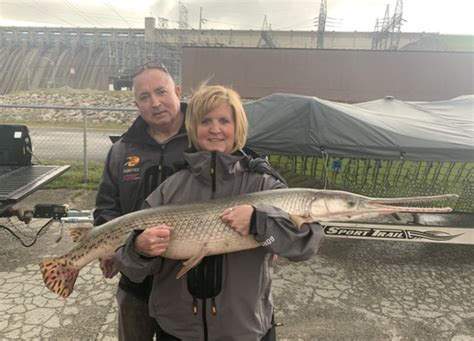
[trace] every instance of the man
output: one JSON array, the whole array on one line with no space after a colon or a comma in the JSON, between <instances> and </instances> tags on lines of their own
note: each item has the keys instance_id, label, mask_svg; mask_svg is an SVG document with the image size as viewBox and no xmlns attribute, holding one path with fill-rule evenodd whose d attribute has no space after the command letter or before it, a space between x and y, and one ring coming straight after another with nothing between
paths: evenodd
<instances>
[{"instance_id":1,"label":"man","mask_svg":"<svg viewBox=\"0 0 474 341\"><path fill-rule=\"evenodd\" d=\"M139 111L139 115L127 132L111 147L106 160L102 180L96 198L96 208L94 212L94 225L100 225L114 218L140 209L144 200L162 181L176 170L175 166L183 161L183 151L188 147L188 141L184 126L185 103L180 103L181 88L175 84L171 76L163 65L152 62L136 68L132 76L134 100ZM147 278L143 283L137 285L121 274L117 295L118 309L118 332L119 340L152 340L159 328L154 319L148 315L148 297L151 286L151 278ZM106 278L112 278L118 271L111 259L102 259L100 266Z\"/></svg>"}]
</instances>

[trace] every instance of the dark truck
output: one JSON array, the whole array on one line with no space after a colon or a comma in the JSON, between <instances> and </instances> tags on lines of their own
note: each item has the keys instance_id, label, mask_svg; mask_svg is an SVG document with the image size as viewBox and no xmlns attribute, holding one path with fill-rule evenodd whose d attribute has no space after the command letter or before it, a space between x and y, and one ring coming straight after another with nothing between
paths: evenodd
<instances>
[{"instance_id":1,"label":"dark truck","mask_svg":"<svg viewBox=\"0 0 474 341\"><path fill-rule=\"evenodd\" d=\"M0 124L0 217L8 217L17 216L21 221L29 222L33 217L58 219L67 215L65 205L47 205L40 204L36 205L34 210L28 211L18 211L12 208L14 205L34 192L42 186L58 177L70 168L70 166L42 165L32 164L32 144L28 128L23 125L10 125Z\"/></svg>"},{"instance_id":2,"label":"dark truck","mask_svg":"<svg viewBox=\"0 0 474 341\"><path fill-rule=\"evenodd\" d=\"M115 77L112 77L111 83L113 84L113 88L115 91L119 91L123 88L130 90L132 89L132 81L131 72L130 68L125 70L121 71L119 75Z\"/></svg>"}]
</instances>

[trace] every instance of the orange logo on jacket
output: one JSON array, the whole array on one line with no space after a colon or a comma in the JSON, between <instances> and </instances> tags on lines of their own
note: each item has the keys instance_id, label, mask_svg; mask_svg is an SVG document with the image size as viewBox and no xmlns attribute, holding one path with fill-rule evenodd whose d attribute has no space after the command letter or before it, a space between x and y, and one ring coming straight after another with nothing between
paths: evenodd
<instances>
[{"instance_id":1,"label":"orange logo on jacket","mask_svg":"<svg viewBox=\"0 0 474 341\"><path fill-rule=\"evenodd\" d=\"M127 160L124 165L128 167L133 167L137 165L140 161L140 160L139 156L129 156L128 155Z\"/></svg>"}]
</instances>

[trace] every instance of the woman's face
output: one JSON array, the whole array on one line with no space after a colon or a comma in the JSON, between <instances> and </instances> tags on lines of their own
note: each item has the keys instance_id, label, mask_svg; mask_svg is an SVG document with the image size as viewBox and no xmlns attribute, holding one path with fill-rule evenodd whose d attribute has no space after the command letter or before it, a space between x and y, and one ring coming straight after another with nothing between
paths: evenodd
<instances>
[{"instance_id":1,"label":"woman's face","mask_svg":"<svg viewBox=\"0 0 474 341\"><path fill-rule=\"evenodd\" d=\"M235 124L234 117L230 104L224 103L203 116L197 127L197 137L200 148L207 151L220 151L225 153L229 153L233 150L235 143Z\"/></svg>"}]
</instances>

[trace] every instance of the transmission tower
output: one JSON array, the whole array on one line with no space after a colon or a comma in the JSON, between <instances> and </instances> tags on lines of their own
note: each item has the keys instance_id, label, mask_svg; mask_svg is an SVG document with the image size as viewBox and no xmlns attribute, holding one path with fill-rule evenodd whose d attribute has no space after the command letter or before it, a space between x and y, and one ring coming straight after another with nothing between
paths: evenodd
<instances>
[{"instance_id":1,"label":"transmission tower","mask_svg":"<svg viewBox=\"0 0 474 341\"><path fill-rule=\"evenodd\" d=\"M167 32L169 20L166 18L162 17L158 17L158 21L159 37L159 41L163 43L166 42L167 42Z\"/></svg>"},{"instance_id":2,"label":"transmission tower","mask_svg":"<svg viewBox=\"0 0 474 341\"><path fill-rule=\"evenodd\" d=\"M390 17L389 9L389 5L386 6L386 11L383 19L376 19L376 23L374 29L374 33L372 41L372 49L387 49L394 50L398 49L399 39L400 41L401 27L404 21L403 16L403 0L397 0L395 10L393 16Z\"/></svg>"},{"instance_id":3,"label":"transmission tower","mask_svg":"<svg viewBox=\"0 0 474 341\"><path fill-rule=\"evenodd\" d=\"M257 45L257 47L264 47L275 48L276 46L273 40L271 33L271 27L272 26L267 23L267 16L265 15L264 17L260 39Z\"/></svg>"},{"instance_id":4,"label":"transmission tower","mask_svg":"<svg viewBox=\"0 0 474 341\"><path fill-rule=\"evenodd\" d=\"M376 23L374 28L374 32L372 42L372 49L386 49L386 45L388 33L388 28L390 19L389 10L389 6L387 3L385 13L383 19L376 19ZM385 46L381 45L385 44Z\"/></svg>"},{"instance_id":5,"label":"transmission tower","mask_svg":"<svg viewBox=\"0 0 474 341\"><path fill-rule=\"evenodd\" d=\"M315 46L319 49L324 47L324 36L326 24L327 16L327 0L321 0L320 5L320 7L318 19L315 23L317 26L317 46Z\"/></svg>"},{"instance_id":6,"label":"transmission tower","mask_svg":"<svg viewBox=\"0 0 474 341\"><path fill-rule=\"evenodd\" d=\"M186 44L187 42L187 36L185 30L189 28L188 19L188 10L184 5L184 4L180 2L178 3L179 9L179 41L180 45Z\"/></svg>"},{"instance_id":7,"label":"transmission tower","mask_svg":"<svg viewBox=\"0 0 474 341\"><path fill-rule=\"evenodd\" d=\"M179 2L178 4L179 8L179 29L186 29L189 27L188 22L188 10L183 3Z\"/></svg>"},{"instance_id":8,"label":"transmission tower","mask_svg":"<svg viewBox=\"0 0 474 341\"><path fill-rule=\"evenodd\" d=\"M393 50L397 50L399 44L401 32L401 27L403 23L404 19L403 18L403 0L397 0L397 1L394 13L392 19L392 23L390 39L390 49Z\"/></svg>"}]
</instances>

